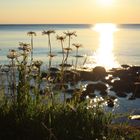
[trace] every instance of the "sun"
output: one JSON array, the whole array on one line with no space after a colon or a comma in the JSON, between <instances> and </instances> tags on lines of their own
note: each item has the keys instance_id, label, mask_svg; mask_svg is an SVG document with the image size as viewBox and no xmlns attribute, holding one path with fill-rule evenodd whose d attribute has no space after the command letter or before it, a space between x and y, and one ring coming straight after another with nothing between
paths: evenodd
<instances>
[{"instance_id":1,"label":"sun","mask_svg":"<svg viewBox=\"0 0 140 140\"><path fill-rule=\"evenodd\" d=\"M113 0L97 0L97 3L100 5L105 6L109 6L113 4Z\"/></svg>"}]
</instances>

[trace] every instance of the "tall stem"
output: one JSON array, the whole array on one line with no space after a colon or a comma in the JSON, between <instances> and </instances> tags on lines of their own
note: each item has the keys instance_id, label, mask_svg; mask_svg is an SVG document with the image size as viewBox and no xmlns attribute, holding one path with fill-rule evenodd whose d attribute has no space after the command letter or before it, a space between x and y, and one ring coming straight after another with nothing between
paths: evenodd
<instances>
[{"instance_id":1,"label":"tall stem","mask_svg":"<svg viewBox=\"0 0 140 140\"><path fill-rule=\"evenodd\" d=\"M64 63L64 52L63 41L61 40L62 53L63 57L62 62L62 66Z\"/></svg>"},{"instance_id":2,"label":"tall stem","mask_svg":"<svg viewBox=\"0 0 140 140\"><path fill-rule=\"evenodd\" d=\"M31 64L33 60L33 35L31 35Z\"/></svg>"},{"instance_id":3,"label":"tall stem","mask_svg":"<svg viewBox=\"0 0 140 140\"><path fill-rule=\"evenodd\" d=\"M16 87L15 83L16 81L15 76L15 72L14 68L15 70L14 66L15 68L14 59L12 59L12 82L13 80L12 85L12 91L14 102L15 100L15 85Z\"/></svg>"},{"instance_id":4,"label":"tall stem","mask_svg":"<svg viewBox=\"0 0 140 140\"><path fill-rule=\"evenodd\" d=\"M76 58L75 67L75 71L77 69L78 57L78 47L76 50Z\"/></svg>"},{"instance_id":5,"label":"tall stem","mask_svg":"<svg viewBox=\"0 0 140 140\"><path fill-rule=\"evenodd\" d=\"M51 46L50 35L48 35L48 42L50 51L50 55L52 51L51 49Z\"/></svg>"},{"instance_id":6,"label":"tall stem","mask_svg":"<svg viewBox=\"0 0 140 140\"><path fill-rule=\"evenodd\" d=\"M51 63L52 59L50 55L49 57L49 70L51 67Z\"/></svg>"}]
</instances>

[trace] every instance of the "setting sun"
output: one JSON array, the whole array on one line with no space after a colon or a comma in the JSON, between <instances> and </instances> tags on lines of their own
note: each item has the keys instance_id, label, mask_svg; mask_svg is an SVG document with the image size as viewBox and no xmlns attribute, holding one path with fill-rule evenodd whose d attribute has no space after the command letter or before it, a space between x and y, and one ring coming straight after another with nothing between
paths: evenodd
<instances>
[{"instance_id":1,"label":"setting sun","mask_svg":"<svg viewBox=\"0 0 140 140\"><path fill-rule=\"evenodd\" d=\"M113 0L97 0L97 3L104 6L108 6L113 4Z\"/></svg>"}]
</instances>

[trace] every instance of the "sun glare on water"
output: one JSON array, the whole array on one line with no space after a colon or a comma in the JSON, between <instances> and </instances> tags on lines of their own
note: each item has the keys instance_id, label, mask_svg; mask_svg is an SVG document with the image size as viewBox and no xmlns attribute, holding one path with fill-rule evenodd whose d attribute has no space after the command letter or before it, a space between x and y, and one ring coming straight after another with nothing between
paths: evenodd
<instances>
[{"instance_id":1,"label":"sun glare on water","mask_svg":"<svg viewBox=\"0 0 140 140\"><path fill-rule=\"evenodd\" d=\"M113 53L114 41L114 32L118 31L117 30L117 28L115 24L96 24L92 29L97 32L99 33L99 46L95 53L93 57L96 63L96 65L104 66L105 68L110 69L108 68L118 67L119 65L116 61Z\"/></svg>"}]
</instances>

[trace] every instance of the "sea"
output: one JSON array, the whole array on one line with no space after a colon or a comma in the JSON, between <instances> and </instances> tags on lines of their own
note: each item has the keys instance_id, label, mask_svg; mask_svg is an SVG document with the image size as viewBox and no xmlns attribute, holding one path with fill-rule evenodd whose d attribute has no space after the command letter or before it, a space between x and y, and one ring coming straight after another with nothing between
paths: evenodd
<instances>
[{"instance_id":1,"label":"sea","mask_svg":"<svg viewBox=\"0 0 140 140\"><path fill-rule=\"evenodd\" d=\"M36 32L37 36L34 36L34 43L33 56L34 60L40 60L44 62L44 68L48 68L48 59L49 61L48 55L49 51L48 42L48 38L46 35L42 35L43 31L51 30L55 30L55 34L51 34L51 38L52 52L55 56L52 60L52 66L59 66L62 60L61 45L60 41L56 39L56 35L64 36L64 32L76 32L77 37L73 36L71 38L71 46L72 50L68 59L68 63L74 65L76 60L76 49L72 44L80 44L83 46L78 49L78 55L82 56L78 58L78 68L85 67L93 68L98 65L103 66L107 69L113 68L115 67L119 67L123 64L127 64L132 66L137 65L135 66L140 66L140 24L121 24L103 23L93 24L94 25L88 24L34 24L30 25L26 24L14 24L10 25L2 24L0 26L0 63L1 65L10 63L7 57L9 50L13 49L18 50L19 42L30 43L30 36L27 35L27 32L32 31ZM132 112L136 111L140 113L140 99L135 99L137 100L130 101L124 98L119 98L119 104L116 109L111 109L111 111L126 112ZM64 48L68 48L68 38L66 38L63 43L64 43Z\"/></svg>"}]
</instances>

